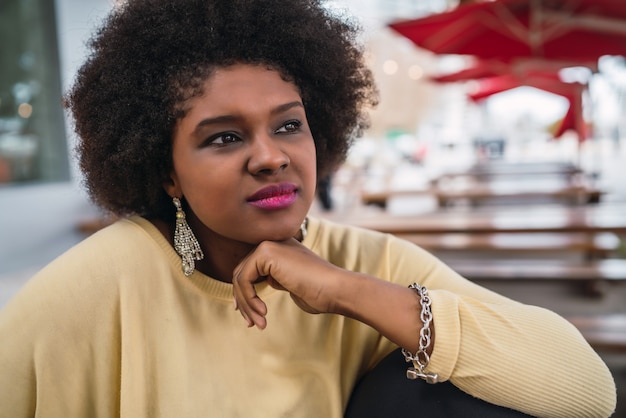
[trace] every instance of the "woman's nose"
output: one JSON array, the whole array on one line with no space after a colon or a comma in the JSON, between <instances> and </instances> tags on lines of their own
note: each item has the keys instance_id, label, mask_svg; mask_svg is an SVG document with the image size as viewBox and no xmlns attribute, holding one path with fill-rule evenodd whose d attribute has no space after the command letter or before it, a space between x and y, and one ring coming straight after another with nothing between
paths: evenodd
<instances>
[{"instance_id":1,"label":"woman's nose","mask_svg":"<svg viewBox=\"0 0 626 418\"><path fill-rule=\"evenodd\" d=\"M273 174L285 168L289 165L290 161L289 157L280 146L277 140L268 135L259 135L253 139L252 144L250 157L248 163L248 169L253 175L264 174Z\"/></svg>"}]
</instances>

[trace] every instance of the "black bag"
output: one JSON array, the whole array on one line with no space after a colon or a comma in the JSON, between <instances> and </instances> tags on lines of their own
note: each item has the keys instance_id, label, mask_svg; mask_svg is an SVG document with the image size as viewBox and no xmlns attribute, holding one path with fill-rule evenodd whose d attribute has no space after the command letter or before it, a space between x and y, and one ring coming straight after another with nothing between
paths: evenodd
<instances>
[{"instance_id":1,"label":"black bag","mask_svg":"<svg viewBox=\"0 0 626 418\"><path fill-rule=\"evenodd\" d=\"M435 384L429 384L420 379L410 380L406 378L406 369L411 365L405 361L400 349L389 354L372 370L365 375L356 385L353 391L343 418L403 418L414 417L437 418L441 417L482 418L508 418L529 417L529 415L504 407L495 405L474 397L462 391L448 381Z\"/></svg>"}]
</instances>

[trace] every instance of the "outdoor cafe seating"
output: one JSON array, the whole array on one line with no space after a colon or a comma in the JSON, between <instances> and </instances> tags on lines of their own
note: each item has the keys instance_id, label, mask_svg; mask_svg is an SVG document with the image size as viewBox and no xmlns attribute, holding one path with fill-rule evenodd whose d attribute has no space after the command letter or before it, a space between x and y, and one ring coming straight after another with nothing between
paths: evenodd
<instances>
[{"instance_id":1,"label":"outdoor cafe seating","mask_svg":"<svg viewBox=\"0 0 626 418\"><path fill-rule=\"evenodd\" d=\"M363 204L372 204L385 207L388 199L394 196L425 195L433 196L437 200L439 207L446 207L459 202L464 202L474 206L506 202L528 204L528 203L557 202L573 205L597 203L606 192L593 184L580 169L572 164L560 162L514 163L497 162L478 163L466 170L445 172L432 179L427 187L408 189L394 189L388 187L362 191L361 196Z\"/></svg>"}]
</instances>

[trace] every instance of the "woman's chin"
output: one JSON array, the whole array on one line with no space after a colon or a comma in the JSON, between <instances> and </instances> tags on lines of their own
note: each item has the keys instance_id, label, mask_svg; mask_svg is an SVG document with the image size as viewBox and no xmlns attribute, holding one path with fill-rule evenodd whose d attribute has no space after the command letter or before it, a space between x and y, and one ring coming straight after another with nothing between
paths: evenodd
<instances>
[{"instance_id":1,"label":"woman's chin","mask_svg":"<svg viewBox=\"0 0 626 418\"><path fill-rule=\"evenodd\" d=\"M257 235L254 240L256 244L265 241L275 241L279 242L288 240L292 238L300 238L300 230L298 226L296 229L286 229L268 231L262 232Z\"/></svg>"}]
</instances>

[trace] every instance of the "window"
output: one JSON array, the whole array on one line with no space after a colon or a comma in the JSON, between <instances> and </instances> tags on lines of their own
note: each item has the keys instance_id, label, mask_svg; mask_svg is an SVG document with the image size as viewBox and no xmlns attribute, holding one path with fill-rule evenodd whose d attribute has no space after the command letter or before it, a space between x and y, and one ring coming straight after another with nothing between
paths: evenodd
<instances>
[{"instance_id":1,"label":"window","mask_svg":"<svg viewBox=\"0 0 626 418\"><path fill-rule=\"evenodd\" d=\"M61 181L69 180L70 170L61 95L60 71L54 2L47 0L1 0L0 5L0 185Z\"/></svg>"}]
</instances>

